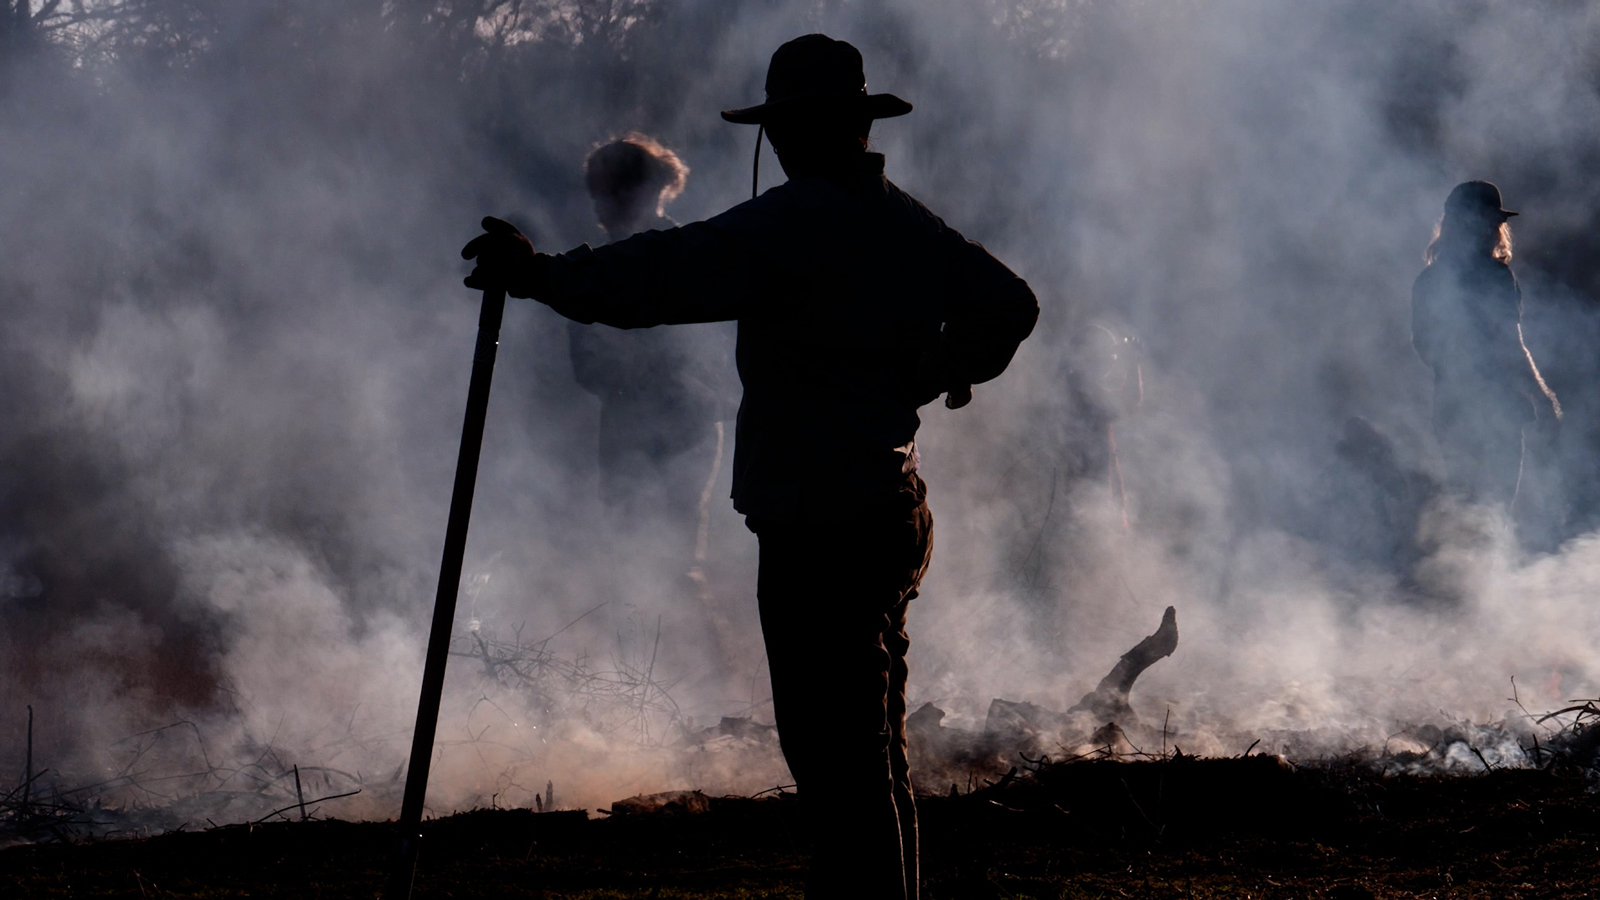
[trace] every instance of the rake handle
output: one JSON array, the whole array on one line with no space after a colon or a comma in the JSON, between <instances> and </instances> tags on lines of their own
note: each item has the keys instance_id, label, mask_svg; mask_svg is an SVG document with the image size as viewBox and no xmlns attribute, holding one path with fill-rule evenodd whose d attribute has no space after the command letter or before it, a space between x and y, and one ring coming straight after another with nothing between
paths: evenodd
<instances>
[{"instance_id":1,"label":"rake handle","mask_svg":"<svg viewBox=\"0 0 1600 900\"><path fill-rule=\"evenodd\" d=\"M409 900L420 846L420 828L458 594L493 373L506 296L504 289L484 290L478 332L438 584L399 823L400 845L388 890L383 894L387 900Z\"/></svg>"}]
</instances>

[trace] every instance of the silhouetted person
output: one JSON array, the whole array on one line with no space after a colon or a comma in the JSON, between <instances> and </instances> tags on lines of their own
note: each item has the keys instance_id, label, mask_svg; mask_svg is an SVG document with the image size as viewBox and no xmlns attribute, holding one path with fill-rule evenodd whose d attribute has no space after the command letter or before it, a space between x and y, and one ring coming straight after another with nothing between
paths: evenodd
<instances>
[{"instance_id":1,"label":"silhouetted person","mask_svg":"<svg viewBox=\"0 0 1600 900\"><path fill-rule=\"evenodd\" d=\"M1415 350L1434 373L1433 427L1443 456L1449 488L1467 499L1510 507L1516 498L1523 459L1523 427L1550 410L1555 398L1544 385L1521 336L1521 291L1510 269L1511 237L1508 219L1517 213L1503 209L1499 189L1489 182L1475 181L1458 185L1449 195L1436 235L1425 255L1428 264L1414 284L1412 337Z\"/></svg>"},{"instance_id":2,"label":"silhouetted person","mask_svg":"<svg viewBox=\"0 0 1600 900\"><path fill-rule=\"evenodd\" d=\"M704 530L702 496L720 464L719 422L724 418L722 397L731 378L731 360L720 350L721 336L666 329L620 329L606 325L569 322L569 347L576 381L600 401L598 456L601 496L614 525L650 530L666 527L681 530L689 540ZM630 134L596 148L585 160L584 176L599 223L613 242L643 231L677 227L664 213L664 204L681 193L689 170L674 153L647 136Z\"/></svg>"},{"instance_id":3,"label":"silhouetted person","mask_svg":"<svg viewBox=\"0 0 1600 900\"><path fill-rule=\"evenodd\" d=\"M1075 334L1064 377L1065 393L1071 402L1064 424L1068 429L1063 468L1071 475L1105 480L1118 507L1123 528L1130 527L1127 489L1117 447L1117 423L1136 414L1144 404L1143 343L1127 329L1097 320Z\"/></svg>"},{"instance_id":4,"label":"silhouetted person","mask_svg":"<svg viewBox=\"0 0 1600 900\"><path fill-rule=\"evenodd\" d=\"M689 169L673 152L651 138L637 133L631 133L594 149L585 160L584 177L599 223L613 242L644 231L672 228L678 224L665 215L665 204L679 196L685 186Z\"/></svg>"},{"instance_id":5,"label":"silhouetted person","mask_svg":"<svg viewBox=\"0 0 1600 900\"><path fill-rule=\"evenodd\" d=\"M865 151L872 120L908 113L911 105L889 94L867 95L860 53L845 43L810 34L783 45L772 57L763 105L724 112L727 121L764 125L789 181L710 220L559 255L539 255L511 225L492 219L462 254L479 259L468 287L506 285L513 296L538 298L570 318L627 327L737 319L737 359L744 390L736 432L733 501L760 540L759 602L781 744L810 819L815 861L809 897L916 897L916 823L905 748L906 613L931 556L932 525L916 453L917 408L945 393L952 409L971 399L970 385L999 376L1037 320L1038 305L1026 284L976 243L969 242L883 176L884 157Z\"/></svg>"}]
</instances>

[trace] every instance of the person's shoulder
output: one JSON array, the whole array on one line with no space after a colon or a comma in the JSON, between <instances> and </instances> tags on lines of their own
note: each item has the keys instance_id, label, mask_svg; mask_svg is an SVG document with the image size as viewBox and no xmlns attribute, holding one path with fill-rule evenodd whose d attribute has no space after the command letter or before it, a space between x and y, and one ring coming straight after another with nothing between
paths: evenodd
<instances>
[{"instance_id":1,"label":"person's shoulder","mask_svg":"<svg viewBox=\"0 0 1600 900\"><path fill-rule=\"evenodd\" d=\"M1446 287L1447 281L1459 288L1460 274L1450 260L1436 259L1423 268L1413 282L1413 295L1429 295L1453 289Z\"/></svg>"},{"instance_id":2,"label":"person's shoulder","mask_svg":"<svg viewBox=\"0 0 1600 900\"><path fill-rule=\"evenodd\" d=\"M792 182L786 182L768 189L757 196L743 201L706 220L712 226L737 231L790 215L797 206L798 199Z\"/></svg>"},{"instance_id":3,"label":"person's shoulder","mask_svg":"<svg viewBox=\"0 0 1600 900\"><path fill-rule=\"evenodd\" d=\"M1464 267L1461 277L1478 291L1520 291L1517 280L1509 264L1504 260L1484 255L1472 258Z\"/></svg>"},{"instance_id":4,"label":"person's shoulder","mask_svg":"<svg viewBox=\"0 0 1600 900\"><path fill-rule=\"evenodd\" d=\"M922 240L930 241L953 260L959 260L966 265L995 266L1009 275L1013 274L983 244L964 235L914 196L885 177L886 200L895 206L897 215L909 230L920 233Z\"/></svg>"},{"instance_id":5,"label":"person's shoulder","mask_svg":"<svg viewBox=\"0 0 1600 900\"><path fill-rule=\"evenodd\" d=\"M1429 264L1422 269L1413 281L1413 291L1423 290L1425 286L1430 284L1437 279L1439 267L1434 264Z\"/></svg>"},{"instance_id":6,"label":"person's shoulder","mask_svg":"<svg viewBox=\"0 0 1600 900\"><path fill-rule=\"evenodd\" d=\"M922 202L885 176L883 180L886 199L905 212L911 220L935 231L960 235Z\"/></svg>"}]
</instances>

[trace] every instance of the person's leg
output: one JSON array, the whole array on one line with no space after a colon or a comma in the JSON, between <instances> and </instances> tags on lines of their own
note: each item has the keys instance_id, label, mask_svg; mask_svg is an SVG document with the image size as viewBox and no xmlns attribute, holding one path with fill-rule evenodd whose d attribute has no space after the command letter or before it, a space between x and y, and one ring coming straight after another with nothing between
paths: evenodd
<instances>
[{"instance_id":1,"label":"person's leg","mask_svg":"<svg viewBox=\"0 0 1600 900\"><path fill-rule=\"evenodd\" d=\"M885 633L885 645L891 660L888 700L888 721L891 733L890 764L902 843L902 865L908 900L918 900L920 888L918 825L913 786L910 778L906 724L909 638L906 629L907 613L930 563L933 549L933 519L926 502L926 487L920 478L912 477L902 491L896 530L897 552L906 554L891 574L903 599L888 615L889 628Z\"/></svg>"},{"instance_id":2,"label":"person's leg","mask_svg":"<svg viewBox=\"0 0 1600 900\"><path fill-rule=\"evenodd\" d=\"M1515 499L1522 470L1522 427L1520 423L1489 408L1458 404L1435 416L1435 433L1445 465L1448 487L1458 496L1471 502L1496 505L1509 512Z\"/></svg>"},{"instance_id":3,"label":"person's leg","mask_svg":"<svg viewBox=\"0 0 1600 900\"><path fill-rule=\"evenodd\" d=\"M932 525L920 480L913 477L895 501L864 515L836 521L760 528L761 554L758 592L780 740L811 824L814 846L813 897L916 897L916 819L905 744L906 611L931 557Z\"/></svg>"},{"instance_id":4,"label":"person's leg","mask_svg":"<svg viewBox=\"0 0 1600 900\"><path fill-rule=\"evenodd\" d=\"M887 698L887 718L890 731L889 750L890 771L893 779L893 791L901 842L901 858L907 899L914 900L919 896L918 828L914 794L909 773L908 747L906 726L908 665L906 659L909 643L906 627L906 616L910 600L917 595L913 590L890 614L884 642L890 658L889 680Z\"/></svg>"},{"instance_id":5,"label":"person's leg","mask_svg":"<svg viewBox=\"0 0 1600 900\"><path fill-rule=\"evenodd\" d=\"M1476 479L1479 485L1478 495L1485 501L1498 504L1509 514L1516 502L1523 475L1523 445L1521 427L1515 424L1504 424L1501 428L1490 434L1484 435L1479 444L1477 461L1478 469Z\"/></svg>"},{"instance_id":6,"label":"person's leg","mask_svg":"<svg viewBox=\"0 0 1600 900\"><path fill-rule=\"evenodd\" d=\"M868 600L850 589L849 565L841 572L833 543L788 527L762 529L758 594L780 743L796 784L812 843L813 865L806 895L813 900L838 897L900 898L904 896L900 835L889 756L890 739L886 709L891 662L882 640L887 617L860 608Z\"/></svg>"}]
</instances>

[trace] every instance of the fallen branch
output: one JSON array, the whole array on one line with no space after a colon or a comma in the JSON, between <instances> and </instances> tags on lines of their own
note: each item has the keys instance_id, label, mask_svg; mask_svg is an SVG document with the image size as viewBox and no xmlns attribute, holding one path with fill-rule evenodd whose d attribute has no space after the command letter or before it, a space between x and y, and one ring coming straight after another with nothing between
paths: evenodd
<instances>
[{"instance_id":1,"label":"fallen branch","mask_svg":"<svg viewBox=\"0 0 1600 900\"><path fill-rule=\"evenodd\" d=\"M326 796L310 801L304 801L283 807L272 812L258 820L254 820L251 824L262 824L273 817L298 807L302 807L308 803L313 804L324 802L329 800L352 796L361 793L362 789L357 789L353 791Z\"/></svg>"}]
</instances>

